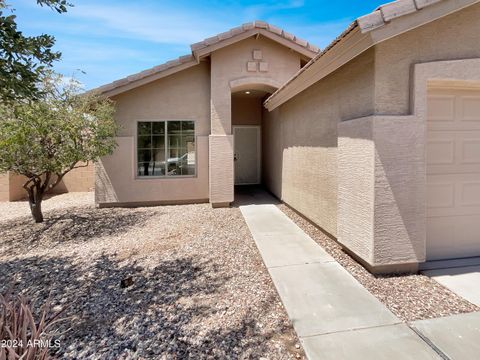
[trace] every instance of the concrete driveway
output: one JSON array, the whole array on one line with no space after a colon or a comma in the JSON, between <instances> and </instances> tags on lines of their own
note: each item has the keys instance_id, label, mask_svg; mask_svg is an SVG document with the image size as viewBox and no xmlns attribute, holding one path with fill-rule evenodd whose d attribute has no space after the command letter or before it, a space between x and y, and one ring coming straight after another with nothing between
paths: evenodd
<instances>
[{"instance_id":1,"label":"concrete driveway","mask_svg":"<svg viewBox=\"0 0 480 360\"><path fill-rule=\"evenodd\" d=\"M480 258L470 258L466 259L462 259L427 263L424 268L427 268L422 271L425 275L429 276L458 295L470 302L480 307Z\"/></svg>"}]
</instances>

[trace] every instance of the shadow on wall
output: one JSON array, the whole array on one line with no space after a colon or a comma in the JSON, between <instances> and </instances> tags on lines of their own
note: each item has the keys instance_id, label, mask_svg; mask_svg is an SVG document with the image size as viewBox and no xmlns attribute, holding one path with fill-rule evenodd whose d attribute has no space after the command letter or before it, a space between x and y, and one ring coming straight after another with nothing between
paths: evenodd
<instances>
[{"instance_id":1,"label":"shadow on wall","mask_svg":"<svg viewBox=\"0 0 480 360\"><path fill-rule=\"evenodd\" d=\"M118 197L115 191L115 189L109 176L101 160L96 163L95 170L95 203L104 202L119 202Z\"/></svg>"},{"instance_id":2,"label":"shadow on wall","mask_svg":"<svg viewBox=\"0 0 480 360\"><path fill-rule=\"evenodd\" d=\"M414 116L386 116L358 119L343 123L343 128L341 137L348 148L342 149L344 161L348 158L349 163L345 163L341 166L352 168L365 178L371 176L374 195L374 217L375 245L373 249L375 262L380 260L380 264L421 262L425 260L425 193L424 163L421 126ZM369 142L374 149L373 158L374 163L373 174L361 173L362 164L354 162L361 157L348 157L348 151L357 153L365 148L365 142ZM390 238L395 233L395 240ZM351 184L353 190L356 184Z\"/></svg>"},{"instance_id":3,"label":"shadow on wall","mask_svg":"<svg viewBox=\"0 0 480 360\"><path fill-rule=\"evenodd\" d=\"M61 330L71 327L61 338L61 346L56 355L66 358L84 358L90 356L97 358L127 357L141 355L149 357L166 356L170 358L217 358L260 357L267 354L266 341L275 336L275 333L261 334L256 324L258 319L247 315L239 322L213 329L198 328L210 317L220 316L224 309L212 304L202 304L202 299L222 291L222 287L229 279L210 262L189 257L162 261L152 269L146 269L135 263L124 265L106 255L95 259L87 266L75 266L76 259L65 257L33 257L0 262L0 273L5 275L0 287L0 291L4 291L12 284L14 289L41 303L50 295L54 306L68 306L66 315L73 317ZM124 289L119 285L122 279L133 276L133 285Z\"/></svg>"},{"instance_id":4,"label":"shadow on wall","mask_svg":"<svg viewBox=\"0 0 480 360\"><path fill-rule=\"evenodd\" d=\"M315 116L303 116L285 114L284 108L279 108L268 114L268 110L264 110L263 133L263 182L271 192L331 234L336 235L336 194L337 190L336 177L337 123L325 124Z\"/></svg>"},{"instance_id":5,"label":"shadow on wall","mask_svg":"<svg viewBox=\"0 0 480 360\"><path fill-rule=\"evenodd\" d=\"M88 192L93 190L95 185L94 182L94 164L89 164L88 166L75 169L69 172L59 184L48 192L52 194L60 194L70 192ZM4 186L7 188L8 196L4 201L12 201L23 200L27 198L27 194L23 186L27 179L27 178L23 176L10 172L2 176L1 182L0 186ZM8 181L2 181L5 175Z\"/></svg>"}]
</instances>

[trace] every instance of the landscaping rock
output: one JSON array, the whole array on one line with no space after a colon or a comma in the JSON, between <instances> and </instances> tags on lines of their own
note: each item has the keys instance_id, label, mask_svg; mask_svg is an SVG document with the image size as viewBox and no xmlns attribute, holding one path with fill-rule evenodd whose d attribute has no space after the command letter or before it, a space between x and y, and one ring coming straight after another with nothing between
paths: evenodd
<instances>
[{"instance_id":1,"label":"landscaping rock","mask_svg":"<svg viewBox=\"0 0 480 360\"><path fill-rule=\"evenodd\" d=\"M26 202L0 204L0 210L10 217L0 219L0 292L13 284L16 290L39 302L50 295L54 306L68 306L65 315L73 317L61 330L71 329L59 337L62 346L53 355L65 359L254 359L264 357L270 359L293 359L304 356L302 350L294 348L298 341L238 208L214 209L208 204L136 208L95 209L92 194L72 193L48 198L44 203L45 223L33 225ZM118 285L131 276L132 281L126 289Z\"/></svg>"}]
</instances>

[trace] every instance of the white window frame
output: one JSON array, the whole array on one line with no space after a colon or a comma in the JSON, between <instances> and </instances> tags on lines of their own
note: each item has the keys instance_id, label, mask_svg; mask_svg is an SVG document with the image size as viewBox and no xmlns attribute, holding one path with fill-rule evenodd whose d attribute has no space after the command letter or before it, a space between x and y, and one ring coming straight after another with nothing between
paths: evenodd
<instances>
[{"instance_id":1,"label":"white window frame","mask_svg":"<svg viewBox=\"0 0 480 360\"><path fill-rule=\"evenodd\" d=\"M135 125L134 146L134 178L137 180L173 179L188 178L196 178L198 173L198 162L197 129L197 124L196 120L190 119L140 119L135 121ZM157 175L153 176L147 175L138 175L138 124L141 122L151 122L149 123L158 122L165 122L165 159L167 159L168 147L168 122L181 122L183 121L194 122L194 130L195 152L195 165L194 169L195 173L192 175ZM167 173L167 166L166 171Z\"/></svg>"}]
</instances>

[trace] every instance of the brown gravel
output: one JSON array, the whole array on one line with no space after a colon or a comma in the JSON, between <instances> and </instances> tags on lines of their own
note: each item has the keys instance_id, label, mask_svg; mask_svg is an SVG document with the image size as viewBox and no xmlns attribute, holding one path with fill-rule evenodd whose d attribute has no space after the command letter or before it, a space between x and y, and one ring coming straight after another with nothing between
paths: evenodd
<instances>
[{"instance_id":1,"label":"brown gravel","mask_svg":"<svg viewBox=\"0 0 480 360\"><path fill-rule=\"evenodd\" d=\"M421 274L403 275L374 276L340 248L338 243L333 240L311 223L283 203L277 206L312 238L318 243L337 261L347 270L368 290L390 309L394 314L405 322L471 312L479 311L479 308L460 297L430 278Z\"/></svg>"},{"instance_id":2,"label":"brown gravel","mask_svg":"<svg viewBox=\"0 0 480 360\"><path fill-rule=\"evenodd\" d=\"M304 357L302 350L297 350L298 341L238 208L213 209L207 204L127 209L94 209L92 193L55 196L44 203L46 222L35 225L28 216L28 206L25 202L1 204L0 212L9 216L0 220L0 291L5 291L10 286L36 300L46 299L50 293L56 308L70 304L67 312L74 317L68 324L73 328L60 338L62 345L56 356L68 359L127 359L150 358L160 359L185 358L199 359L250 358L287 359ZM120 283L131 276L133 285L122 288Z\"/></svg>"}]
</instances>

